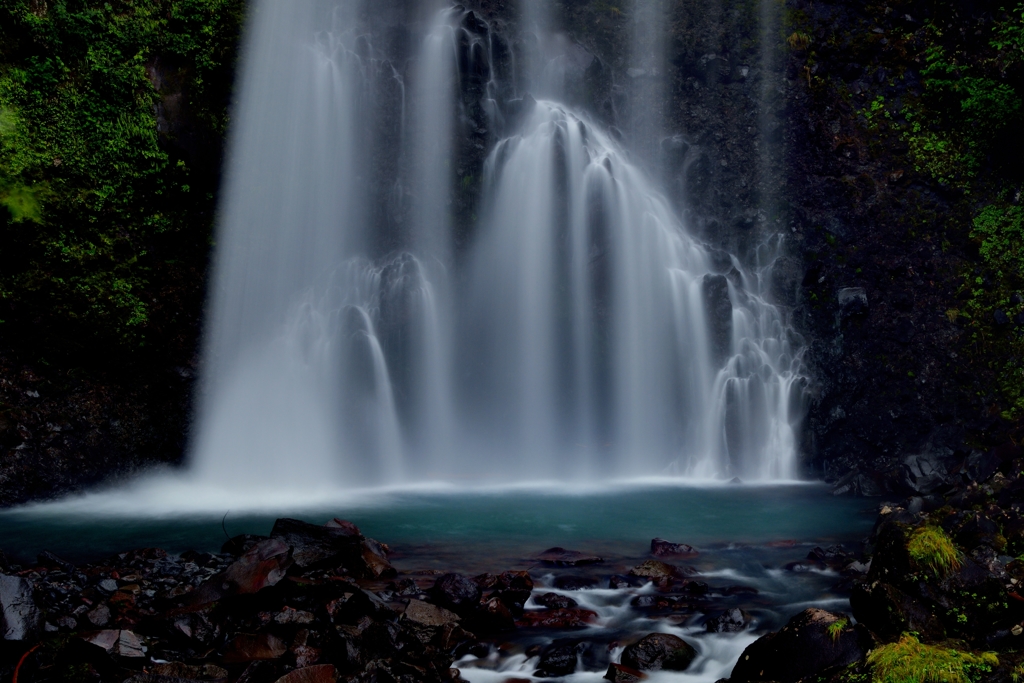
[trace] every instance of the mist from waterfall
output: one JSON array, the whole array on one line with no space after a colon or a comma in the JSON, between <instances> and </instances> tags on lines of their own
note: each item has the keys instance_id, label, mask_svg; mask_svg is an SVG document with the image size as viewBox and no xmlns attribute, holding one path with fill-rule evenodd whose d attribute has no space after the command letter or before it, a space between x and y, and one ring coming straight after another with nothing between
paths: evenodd
<instances>
[{"instance_id":1,"label":"mist from waterfall","mask_svg":"<svg viewBox=\"0 0 1024 683\"><path fill-rule=\"evenodd\" d=\"M636 99L625 138L566 102L565 91L587 54L527 3L521 64L506 39L472 11L446 5L410 18L406 48L397 52L388 30L389 12L352 2L291 3L284 0L260 0L255 7L245 49L218 232L203 365L203 380L190 468L199 479L255 488L364 486L429 481L480 482L537 480L589 481L662 475L767 481L795 478L804 386L801 343L763 285L771 253L750 263L695 241L657 183L656 149L667 132L659 103L665 96L663 35L658 36L661 1L637 13L630 97ZM479 172L461 166L467 145L484 160ZM472 210L459 212L459 202L476 186L480 190Z\"/></svg>"}]
</instances>

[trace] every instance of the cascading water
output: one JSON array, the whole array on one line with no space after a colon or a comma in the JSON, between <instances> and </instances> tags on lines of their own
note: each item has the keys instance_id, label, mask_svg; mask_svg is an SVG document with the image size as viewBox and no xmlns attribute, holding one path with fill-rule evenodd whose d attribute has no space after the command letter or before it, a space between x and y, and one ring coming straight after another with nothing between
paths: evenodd
<instances>
[{"instance_id":1,"label":"cascading water","mask_svg":"<svg viewBox=\"0 0 1024 683\"><path fill-rule=\"evenodd\" d=\"M379 51L388 11L364 12L351 1L299 7L282 0L264 0L257 5L248 44L217 249L202 398L192 465L199 478L262 485L369 485L434 480L602 479L661 475L768 480L796 477L796 437L802 390L800 347L781 310L768 302L761 270L692 240L664 196L617 139L584 114L558 102L559 87L582 50L563 36L544 40L545 54L524 60L546 100L534 101L528 82L500 83L498 57L513 52L479 17L461 7L440 9L427 21L407 18L416 48L406 62ZM456 164L461 135L487 153L479 181ZM456 217L456 195L479 182L480 199L470 219ZM659 92L654 65L641 90L648 98ZM481 110L493 131L481 134Z\"/></svg>"}]
</instances>

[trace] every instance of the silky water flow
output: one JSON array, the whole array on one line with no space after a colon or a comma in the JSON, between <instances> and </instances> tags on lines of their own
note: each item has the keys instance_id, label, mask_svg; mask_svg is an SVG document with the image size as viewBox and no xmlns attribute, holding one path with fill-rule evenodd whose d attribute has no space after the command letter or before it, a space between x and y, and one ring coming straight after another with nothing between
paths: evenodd
<instances>
[{"instance_id":1,"label":"silky water flow","mask_svg":"<svg viewBox=\"0 0 1024 683\"><path fill-rule=\"evenodd\" d=\"M365 10L358 3L261 0L256 6L245 49L217 241L192 471L199 480L269 488L391 485L411 482L588 481L660 476L767 481L796 478L797 438L805 388L800 341L765 288L771 255L749 262L695 241L652 177L651 140L638 141L636 151L558 95L567 71L585 52L562 35L537 35L521 44L544 47L516 68L514 51L477 16L460 7L438 7L408 21L411 59L391 58L384 26L400 9ZM643 60L637 96L663 98L663 70L656 53L663 41L648 41L635 51ZM478 178L459 166L467 130L487 154ZM456 217L456 198L480 184L474 211ZM482 138L473 117L483 111L490 130ZM662 122L641 121L635 129L656 130ZM544 34L543 22L533 21L528 30Z\"/></svg>"}]
</instances>

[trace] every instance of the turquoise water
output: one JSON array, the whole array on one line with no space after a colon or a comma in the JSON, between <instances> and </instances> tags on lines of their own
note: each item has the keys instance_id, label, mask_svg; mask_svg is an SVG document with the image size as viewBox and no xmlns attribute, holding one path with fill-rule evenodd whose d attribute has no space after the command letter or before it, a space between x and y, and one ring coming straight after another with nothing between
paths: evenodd
<instances>
[{"instance_id":1,"label":"turquoise water","mask_svg":"<svg viewBox=\"0 0 1024 683\"><path fill-rule=\"evenodd\" d=\"M314 505L295 504L275 509L238 512L206 508L202 513L150 514L126 505L102 505L89 498L0 511L0 549L10 557L29 560L45 548L72 561L94 560L135 547L160 547L172 553L191 549L216 552L227 537L242 533L267 534L277 516L291 516L320 524L335 516L355 522L365 534L392 545L399 563L404 558L479 565L504 562L534 554L550 546L580 547L613 555L640 556L647 552L651 538L660 537L697 546L766 545L783 541L823 544L858 541L869 532L875 514L863 500L832 497L824 486L806 484L773 486L657 487L629 487L574 493L554 489L481 492L387 492L329 503L319 499Z\"/></svg>"}]
</instances>

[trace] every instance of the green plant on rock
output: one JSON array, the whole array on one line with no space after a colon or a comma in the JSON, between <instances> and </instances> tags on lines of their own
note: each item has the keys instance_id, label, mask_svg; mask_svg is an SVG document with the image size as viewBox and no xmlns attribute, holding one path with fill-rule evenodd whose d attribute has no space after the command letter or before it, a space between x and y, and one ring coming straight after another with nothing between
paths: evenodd
<instances>
[{"instance_id":1,"label":"green plant on rock","mask_svg":"<svg viewBox=\"0 0 1024 683\"><path fill-rule=\"evenodd\" d=\"M989 652L977 654L942 647L923 644L913 635L904 634L898 642L887 644L870 651L867 661L872 670L874 683L972 683L978 679L979 674L990 671L999 664L998 656Z\"/></svg>"},{"instance_id":2,"label":"green plant on rock","mask_svg":"<svg viewBox=\"0 0 1024 683\"><path fill-rule=\"evenodd\" d=\"M842 632L849 624L849 620L845 618L840 618L830 624L825 628L828 635L833 642L837 642L841 636Z\"/></svg>"},{"instance_id":3,"label":"green plant on rock","mask_svg":"<svg viewBox=\"0 0 1024 683\"><path fill-rule=\"evenodd\" d=\"M961 553L941 528L933 526L920 526L912 532L907 545L908 554L913 562L922 569L930 572L935 576L940 578L960 567L961 563Z\"/></svg>"}]
</instances>

